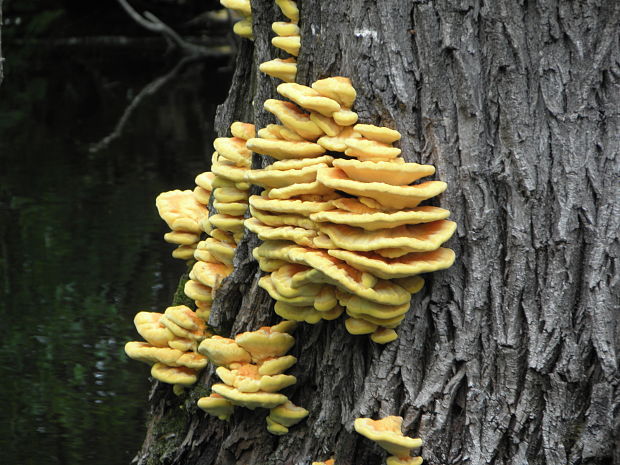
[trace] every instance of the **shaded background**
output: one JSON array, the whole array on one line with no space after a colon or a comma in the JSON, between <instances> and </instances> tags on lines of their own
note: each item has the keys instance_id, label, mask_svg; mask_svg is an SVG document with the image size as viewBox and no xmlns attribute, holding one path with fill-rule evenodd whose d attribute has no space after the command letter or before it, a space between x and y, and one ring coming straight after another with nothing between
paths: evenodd
<instances>
[{"instance_id":1,"label":"shaded background","mask_svg":"<svg viewBox=\"0 0 620 465\"><path fill-rule=\"evenodd\" d=\"M189 67L183 75L146 102L134 114L121 138L96 154L88 148L112 131L123 110L144 85L171 69L181 56L162 40L136 26L116 2L5 0L3 32L5 79L0 89L0 323L0 397L4 404L0 412L0 464L128 464L144 437L149 368L127 359L122 349L126 341L136 339L132 318L138 310L162 311L169 303L185 264L169 256L174 247L161 239L167 228L158 216L153 199L163 190L193 188L194 175L209 169L215 107L224 99L229 83L231 57L218 58ZM219 7L215 1L144 1L131 3L140 11L148 9L196 43L211 44L234 43L226 22L213 22L205 11Z\"/></svg>"}]
</instances>

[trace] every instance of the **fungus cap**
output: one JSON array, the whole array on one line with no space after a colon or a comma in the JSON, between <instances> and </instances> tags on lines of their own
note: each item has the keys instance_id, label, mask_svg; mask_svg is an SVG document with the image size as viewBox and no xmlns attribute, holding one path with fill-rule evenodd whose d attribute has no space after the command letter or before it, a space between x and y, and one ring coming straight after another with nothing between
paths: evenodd
<instances>
[{"instance_id":1,"label":"fungus cap","mask_svg":"<svg viewBox=\"0 0 620 465\"><path fill-rule=\"evenodd\" d=\"M209 396L200 398L197 402L197 406L209 414L215 416L221 420L226 420L230 418L234 410L232 403L218 394L212 394Z\"/></svg>"},{"instance_id":2,"label":"fungus cap","mask_svg":"<svg viewBox=\"0 0 620 465\"><path fill-rule=\"evenodd\" d=\"M235 338L236 343L251 354L253 361L260 362L283 355L294 345L295 339L290 334L276 331L269 327L263 327L255 331L238 334Z\"/></svg>"},{"instance_id":3,"label":"fungus cap","mask_svg":"<svg viewBox=\"0 0 620 465\"><path fill-rule=\"evenodd\" d=\"M255 137L256 132L255 125L250 123L246 123L237 121L232 123L230 127L231 133L233 137L240 138L246 140Z\"/></svg>"},{"instance_id":4,"label":"fungus cap","mask_svg":"<svg viewBox=\"0 0 620 465\"><path fill-rule=\"evenodd\" d=\"M275 0L275 2L278 6L284 15L293 22L296 23L299 21L299 10L295 1L293 0Z\"/></svg>"},{"instance_id":5,"label":"fungus cap","mask_svg":"<svg viewBox=\"0 0 620 465\"><path fill-rule=\"evenodd\" d=\"M124 351L129 358L151 365L159 362L171 366L178 366L176 362L185 352L168 347L156 347L146 342L130 341L125 344Z\"/></svg>"},{"instance_id":6,"label":"fungus cap","mask_svg":"<svg viewBox=\"0 0 620 465\"><path fill-rule=\"evenodd\" d=\"M245 226L248 230L257 234L260 239L265 240L281 240L292 241L301 245L312 246L312 239L317 235L316 231L306 229L292 226L270 226L263 223L256 218L248 218L245 222Z\"/></svg>"},{"instance_id":7,"label":"fungus cap","mask_svg":"<svg viewBox=\"0 0 620 465\"><path fill-rule=\"evenodd\" d=\"M196 186L193 191L194 198L200 203L207 206L210 200L211 191L209 191L199 186Z\"/></svg>"},{"instance_id":8,"label":"fungus cap","mask_svg":"<svg viewBox=\"0 0 620 465\"><path fill-rule=\"evenodd\" d=\"M279 48L296 57L298 57L301 46L301 39L299 35L294 36L277 36L272 38L271 42L274 47Z\"/></svg>"},{"instance_id":9,"label":"fungus cap","mask_svg":"<svg viewBox=\"0 0 620 465\"><path fill-rule=\"evenodd\" d=\"M402 186L407 185L421 178L435 174L435 167L431 165L426 165L414 163L383 161L363 161L355 159L338 159L334 161L333 166L342 169L350 179L363 182L381 182L389 184Z\"/></svg>"},{"instance_id":10,"label":"fungus cap","mask_svg":"<svg viewBox=\"0 0 620 465\"><path fill-rule=\"evenodd\" d=\"M294 82L296 77L297 69L297 64L295 58L289 58L287 59L276 59L265 62L259 65L259 70L268 75L282 80L286 82Z\"/></svg>"},{"instance_id":11,"label":"fungus cap","mask_svg":"<svg viewBox=\"0 0 620 465\"><path fill-rule=\"evenodd\" d=\"M225 384L218 383L212 386L213 391L228 400L234 405L243 406L252 410L259 407L269 409L277 406L287 401L288 399L285 395L277 393L256 392L250 393L244 393L232 387Z\"/></svg>"},{"instance_id":12,"label":"fungus cap","mask_svg":"<svg viewBox=\"0 0 620 465\"><path fill-rule=\"evenodd\" d=\"M314 295L304 296L286 297L278 292L273 283L270 275L267 275L260 278L258 282L259 287L265 289L274 300L294 306L303 307L311 306L314 299ZM283 318L294 319L287 316L283 316ZM298 321L296 318L294 321Z\"/></svg>"},{"instance_id":13,"label":"fungus cap","mask_svg":"<svg viewBox=\"0 0 620 465\"><path fill-rule=\"evenodd\" d=\"M308 216L312 213L320 211L329 210L333 208L332 201L306 201L295 199L269 199L262 196L253 195L249 198L249 202L252 207L262 210L280 213L286 213L299 214L304 216Z\"/></svg>"},{"instance_id":14,"label":"fungus cap","mask_svg":"<svg viewBox=\"0 0 620 465\"><path fill-rule=\"evenodd\" d=\"M252 15L250 0L220 0L220 4L226 8L233 10L237 12L241 15L247 17L251 17Z\"/></svg>"},{"instance_id":15,"label":"fungus cap","mask_svg":"<svg viewBox=\"0 0 620 465\"><path fill-rule=\"evenodd\" d=\"M359 136L351 127L344 127L337 135L331 136L326 132L327 135L321 137L317 140L317 144L321 145L323 147L327 150L344 153L347 148L347 145L345 141L356 136L356 134ZM322 126L319 127L323 128Z\"/></svg>"},{"instance_id":16,"label":"fungus cap","mask_svg":"<svg viewBox=\"0 0 620 465\"><path fill-rule=\"evenodd\" d=\"M279 391L291 385L295 384L296 380L295 376L282 374L268 375L262 375L258 373L258 366L247 363L242 364L233 364L234 368L218 367L216 370L217 375L228 385L237 389L241 392L257 392L261 391L270 393Z\"/></svg>"},{"instance_id":17,"label":"fungus cap","mask_svg":"<svg viewBox=\"0 0 620 465\"><path fill-rule=\"evenodd\" d=\"M349 78L343 77L331 77L315 81L311 86L315 90L319 92L319 93L336 101L345 108L350 108L352 107L356 97L356 92Z\"/></svg>"},{"instance_id":18,"label":"fungus cap","mask_svg":"<svg viewBox=\"0 0 620 465\"><path fill-rule=\"evenodd\" d=\"M400 278L449 268L454 263L455 255L451 249L441 247L435 250L427 252L413 252L394 258L387 258L373 252L358 252L339 249L329 250L329 254L344 261L358 270L367 272L384 279Z\"/></svg>"},{"instance_id":19,"label":"fungus cap","mask_svg":"<svg viewBox=\"0 0 620 465\"><path fill-rule=\"evenodd\" d=\"M343 126L349 126L355 124L358 120L358 114L350 110L342 109L333 113L332 116L336 124Z\"/></svg>"},{"instance_id":20,"label":"fungus cap","mask_svg":"<svg viewBox=\"0 0 620 465\"><path fill-rule=\"evenodd\" d=\"M378 327L378 326L363 319L355 318L347 318L345 321L345 325L346 329L350 334L355 335L372 334Z\"/></svg>"},{"instance_id":21,"label":"fungus cap","mask_svg":"<svg viewBox=\"0 0 620 465\"><path fill-rule=\"evenodd\" d=\"M302 407L296 405L289 401L271 409L268 417L278 423L287 427L290 427L298 423L308 416L309 411Z\"/></svg>"},{"instance_id":22,"label":"fungus cap","mask_svg":"<svg viewBox=\"0 0 620 465\"><path fill-rule=\"evenodd\" d=\"M314 309L312 306L295 306L282 301L276 301L274 308L275 313L283 318L295 321L304 322L311 324L316 324L323 318L323 314Z\"/></svg>"},{"instance_id":23,"label":"fungus cap","mask_svg":"<svg viewBox=\"0 0 620 465\"><path fill-rule=\"evenodd\" d=\"M209 171L208 172L204 172L196 176L195 180L195 184L210 192L214 189L212 184L215 178L215 174Z\"/></svg>"},{"instance_id":24,"label":"fungus cap","mask_svg":"<svg viewBox=\"0 0 620 465\"><path fill-rule=\"evenodd\" d=\"M306 141L295 141L276 139L254 138L248 141L248 148L257 153L269 156L278 160L282 160L300 158L312 158L317 157L325 153L325 148L318 144Z\"/></svg>"},{"instance_id":25,"label":"fungus cap","mask_svg":"<svg viewBox=\"0 0 620 465\"><path fill-rule=\"evenodd\" d=\"M403 418L396 416L389 416L376 421L369 418L357 418L354 423L354 428L358 433L375 442L390 453L398 457L405 457L410 455L411 449L417 448L422 446L422 440L418 438L412 438L404 436L401 430Z\"/></svg>"},{"instance_id":26,"label":"fungus cap","mask_svg":"<svg viewBox=\"0 0 620 465\"><path fill-rule=\"evenodd\" d=\"M272 434L277 435L282 435L287 434L289 430L288 429L287 427L275 421L267 415L266 419L267 427L267 431Z\"/></svg>"},{"instance_id":27,"label":"fungus cap","mask_svg":"<svg viewBox=\"0 0 620 465\"><path fill-rule=\"evenodd\" d=\"M309 141L313 141L324 135L323 131L310 119L309 114L303 112L293 103L273 99L269 99L264 102L264 109L273 114L281 121L283 125L290 129Z\"/></svg>"},{"instance_id":28,"label":"fungus cap","mask_svg":"<svg viewBox=\"0 0 620 465\"><path fill-rule=\"evenodd\" d=\"M304 109L311 110L320 114L326 117L330 117L335 112L340 110L340 104L331 98L323 96L318 92L310 87L295 83L282 83L277 88L277 92L281 95L291 100ZM283 40L285 38L273 38L275 39Z\"/></svg>"},{"instance_id":29,"label":"fungus cap","mask_svg":"<svg viewBox=\"0 0 620 465\"><path fill-rule=\"evenodd\" d=\"M167 308L164 313L165 317L188 331L204 331L205 327L204 322L189 307L182 305L177 306L172 306Z\"/></svg>"},{"instance_id":30,"label":"fungus cap","mask_svg":"<svg viewBox=\"0 0 620 465\"><path fill-rule=\"evenodd\" d=\"M246 140L241 138L234 137L230 138L226 137L215 138L213 145L218 154L227 159L240 166L251 166L251 151L246 146Z\"/></svg>"},{"instance_id":31,"label":"fungus cap","mask_svg":"<svg viewBox=\"0 0 620 465\"><path fill-rule=\"evenodd\" d=\"M405 225L412 225L422 223L427 223L448 218L450 214L449 210L431 206L419 206L413 208L389 212L373 211L366 213L356 213L337 209L319 212L310 215L312 221L321 222L327 222L352 226L361 228L368 231L373 231L393 228Z\"/></svg>"},{"instance_id":32,"label":"fungus cap","mask_svg":"<svg viewBox=\"0 0 620 465\"><path fill-rule=\"evenodd\" d=\"M265 360L259 365L258 372L261 375L274 375L282 373L295 364L297 361L296 357L289 355L282 356Z\"/></svg>"},{"instance_id":33,"label":"fungus cap","mask_svg":"<svg viewBox=\"0 0 620 465\"><path fill-rule=\"evenodd\" d=\"M160 381L169 384L173 384L187 387L196 383L197 379L197 371L186 367L172 367L165 365L162 363L155 363L151 369L151 376Z\"/></svg>"},{"instance_id":34,"label":"fungus cap","mask_svg":"<svg viewBox=\"0 0 620 465\"><path fill-rule=\"evenodd\" d=\"M399 148L393 147L391 145L363 138L350 138L345 141L347 148L345 151L345 155L366 159L393 159L400 155L401 151ZM334 118L338 121L335 114Z\"/></svg>"},{"instance_id":35,"label":"fungus cap","mask_svg":"<svg viewBox=\"0 0 620 465\"><path fill-rule=\"evenodd\" d=\"M248 171L246 174L246 180L252 183L265 187L272 187L277 188L286 187L294 183L308 183L316 180L316 174L319 169L329 166L326 164L320 163L307 166L299 169L279 170L269 170L261 169Z\"/></svg>"},{"instance_id":36,"label":"fungus cap","mask_svg":"<svg viewBox=\"0 0 620 465\"><path fill-rule=\"evenodd\" d=\"M249 19L243 19L233 24L233 32L241 37L251 40L254 40L253 32L252 23Z\"/></svg>"},{"instance_id":37,"label":"fungus cap","mask_svg":"<svg viewBox=\"0 0 620 465\"><path fill-rule=\"evenodd\" d=\"M234 340L218 336L213 336L204 340L203 340L198 348L198 352L208 357L210 361L219 366L227 366L232 363L236 363L251 362L251 355L243 348L238 345Z\"/></svg>"},{"instance_id":38,"label":"fungus cap","mask_svg":"<svg viewBox=\"0 0 620 465\"><path fill-rule=\"evenodd\" d=\"M200 226L200 222L204 217L208 215L208 210L199 202L195 198L192 190L174 190L159 194L156 199L156 206L160 216L167 224L171 230L181 229L186 232L199 234L201 231Z\"/></svg>"},{"instance_id":39,"label":"fungus cap","mask_svg":"<svg viewBox=\"0 0 620 465\"><path fill-rule=\"evenodd\" d=\"M394 329L379 327L376 331L372 333L370 337L372 341L378 344L386 344L395 340L398 338L398 335Z\"/></svg>"},{"instance_id":40,"label":"fungus cap","mask_svg":"<svg viewBox=\"0 0 620 465\"><path fill-rule=\"evenodd\" d=\"M164 314L159 313L142 311L137 313L134 318L134 324L138 333L150 344L157 347L167 347L169 342L175 338L174 334L161 323L161 319Z\"/></svg>"},{"instance_id":41,"label":"fungus cap","mask_svg":"<svg viewBox=\"0 0 620 465\"><path fill-rule=\"evenodd\" d=\"M273 32L282 37L293 36L300 36L300 29L298 25L292 22L272 22L272 28Z\"/></svg>"}]
</instances>

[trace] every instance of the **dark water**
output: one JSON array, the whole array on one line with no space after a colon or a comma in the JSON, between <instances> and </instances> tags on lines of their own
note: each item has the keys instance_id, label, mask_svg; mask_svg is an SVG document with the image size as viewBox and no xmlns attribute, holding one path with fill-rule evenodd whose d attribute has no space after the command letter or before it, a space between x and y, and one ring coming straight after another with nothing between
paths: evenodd
<instances>
[{"instance_id":1,"label":"dark water","mask_svg":"<svg viewBox=\"0 0 620 465\"><path fill-rule=\"evenodd\" d=\"M216 103L224 99L226 72L218 77L219 92L206 88L205 67L197 67L141 107L122 138L100 153L89 153L88 146L109 132L122 109L140 87L174 63L140 56L140 51L130 50L107 55L69 51L27 51L9 48L5 80L0 89L0 389L0 464L127 464L143 440L149 383L147 366L127 359L122 349L126 341L138 339L131 320L138 310L162 311L170 301L185 264L170 257L172 246L162 240L166 227L157 215L153 200L159 192L175 188L192 188L194 175L209 168L206 162L212 138L211 123ZM211 80L215 69L226 63L209 63Z\"/></svg>"}]
</instances>

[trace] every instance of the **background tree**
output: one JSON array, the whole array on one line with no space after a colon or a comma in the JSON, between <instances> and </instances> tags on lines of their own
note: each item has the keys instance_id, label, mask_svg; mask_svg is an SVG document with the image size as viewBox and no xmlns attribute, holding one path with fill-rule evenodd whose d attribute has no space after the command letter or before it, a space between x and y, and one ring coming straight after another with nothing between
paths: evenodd
<instances>
[{"instance_id":1,"label":"background tree","mask_svg":"<svg viewBox=\"0 0 620 465\"><path fill-rule=\"evenodd\" d=\"M350 77L359 93L355 106L362 122L396 127L403 135L401 146L406 160L436 165L438 177L450 185L439 201L459 224L458 232L448 245L457 251L457 262L451 269L431 275L399 329L400 339L384 347L347 334L340 321L300 326L292 353L300 360L292 371L299 382L287 392L292 401L310 410L309 417L283 437L270 436L265 428L266 411L237 409L230 422L223 422L199 412L194 403L215 379L211 368L187 397L175 398L169 386L155 385L150 398L152 413L147 437L137 463L214 464L305 464L335 455L338 465L383 463L384 453L351 430L355 416L403 415L407 432L425 439L422 455L429 464L590 464L619 463L618 440L620 399L618 365L618 216L619 78L620 50L618 24L620 4L610 1L570 2L559 0L481 2L477 1L349 0L338 2L300 0L302 41L297 82L307 84L319 78L341 75ZM270 23L282 18L270 0L253 0L255 43L242 42L231 89L215 120L221 136L233 120L251 121L262 127L273 120L261 107L264 100L275 96L275 81L259 73L257 65L277 55L270 43ZM259 241L250 233L237 249L236 269L218 291L210 322L226 336L276 321L270 297L256 285L260 274L250 252ZM255 167L267 163L257 155Z\"/></svg>"}]
</instances>

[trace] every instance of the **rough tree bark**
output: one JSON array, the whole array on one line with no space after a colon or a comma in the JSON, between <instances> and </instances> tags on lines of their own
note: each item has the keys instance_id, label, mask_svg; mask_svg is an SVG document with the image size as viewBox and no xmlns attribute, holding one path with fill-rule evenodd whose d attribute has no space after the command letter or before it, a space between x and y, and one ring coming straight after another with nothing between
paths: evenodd
<instances>
[{"instance_id":1,"label":"rough tree bark","mask_svg":"<svg viewBox=\"0 0 620 465\"><path fill-rule=\"evenodd\" d=\"M391 126L403 133L402 148L407 160L433 164L449 188L438 200L459 224L457 235L447 244L457 252L457 262L451 269L428 276L425 289L412 299L412 309L399 329L400 339L381 348L365 337L348 336L341 321L302 326L296 333L297 384L286 392L293 402L310 410L310 416L283 437L272 437L265 429L266 411L238 409L229 423L206 416L194 404L216 378L210 369L185 398L175 398L169 386L154 385L150 400L152 409L147 437L136 462L143 464L306 464L335 455L337 465L379 465L386 454L351 429L357 416L403 415L407 433L424 438L423 456L428 464L589 464L620 463L618 442L620 399L618 364L618 279L616 271L619 252L618 157L620 126L620 48L618 31L620 3L612 1L513 0L479 1L347 0L336 2L300 0L302 41L298 82L307 84L319 78L338 75L350 76L358 92L355 108L362 122ZM277 55L270 43L270 22L281 18L271 0L253 0L255 43L242 42L230 95L217 114L217 129L224 136L233 120L253 121L260 127L273 120L262 108L262 101L275 96L274 80L258 73L257 64ZM210 322L227 335L277 321L268 294L256 286L260 273L249 252L259 241L249 233L238 249L235 271L218 292ZM256 156L255 166L265 163Z\"/></svg>"}]
</instances>

